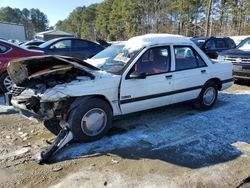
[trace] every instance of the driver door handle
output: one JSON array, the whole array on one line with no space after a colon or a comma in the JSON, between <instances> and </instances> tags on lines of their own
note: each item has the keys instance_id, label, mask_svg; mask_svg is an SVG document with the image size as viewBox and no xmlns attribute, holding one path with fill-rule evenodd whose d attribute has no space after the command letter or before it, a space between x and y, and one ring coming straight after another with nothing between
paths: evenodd
<instances>
[{"instance_id":1,"label":"driver door handle","mask_svg":"<svg viewBox=\"0 0 250 188\"><path fill-rule=\"evenodd\" d=\"M172 75L166 75L165 78L167 79L171 79L172 77Z\"/></svg>"},{"instance_id":2,"label":"driver door handle","mask_svg":"<svg viewBox=\"0 0 250 188\"><path fill-rule=\"evenodd\" d=\"M201 70L201 73L205 73L207 71L205 70Z\"/></svg>"}]
</instances>

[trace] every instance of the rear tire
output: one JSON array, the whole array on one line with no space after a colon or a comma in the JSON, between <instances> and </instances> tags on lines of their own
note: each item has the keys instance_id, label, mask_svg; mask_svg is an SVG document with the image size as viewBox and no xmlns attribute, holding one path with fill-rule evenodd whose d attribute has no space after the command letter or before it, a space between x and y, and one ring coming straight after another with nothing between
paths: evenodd
<instances>
[{"instance_id":1,"label":"rear tire","mask_svg":"<svg viewBox=\"0 0 250 188\"><path fill-rule=\"evenodd\" d=\"M74 109L70 112L68 120L69 125L70 129L73 133L74 139L80 142L91 142L99 139L103 137L111 127L112 125L112 116L113 118L112 110L107 102L104 101L98 98L90 98L84 103L80 104Z\"/></svg>"},{"instance_id":2,"label":"rear tire","mask_svg":"<svg viewBox=\"0 0 250 188\"><path fill-rule=\"evenodd\" d=\"M216 84L212 81L208 81L203 87L199 96L198 101L198 107L203 110L208 110L213 107L217 99L218 93L218 88Z\"/></svg>"},{"instance_id":3,"label":"rear tire","mask_svg":"<svg viewBox=\"0 0 250 188\"><path fill-rule=\"evenodd\" d=\"M0 86L1 90L5 93L10 91L13 85L13 83L10 78L7 72L5 72L0 78Z\"/></svg>"}]
</instances>

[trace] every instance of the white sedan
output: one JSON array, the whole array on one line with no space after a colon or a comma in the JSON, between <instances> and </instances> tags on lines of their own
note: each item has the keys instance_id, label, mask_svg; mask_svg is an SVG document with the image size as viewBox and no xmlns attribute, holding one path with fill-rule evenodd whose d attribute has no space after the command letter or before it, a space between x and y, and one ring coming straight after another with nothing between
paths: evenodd
<instances>
[{"instance_id":1,"label":"white sedan","mask_svg":"<svg viewBox=\"0 0 250 188\"><path fill-rule=\"evenodd\" d=\"M92 58L84 62L73 58L57 56L48 56L31 58L20 60L15 62L11 62L8 68L9 75L16 85L10 94L11 104L25 114L28 113L35 117L45 120L60 119L60 125L68 127L75 139L82 142L87 142L96 140L104 136L111 126L113 118L122 115L186 101L194 101L204 110L210 109L215 104L219 90L223 90L233 85L232 70L232 64L224 62L216 62L212 61L191 41L185 37L176 35L160 34L150 34L141 36L134 37L125 42L121 42L113 45L104 50Z\"/></svg>"}]
</instances>

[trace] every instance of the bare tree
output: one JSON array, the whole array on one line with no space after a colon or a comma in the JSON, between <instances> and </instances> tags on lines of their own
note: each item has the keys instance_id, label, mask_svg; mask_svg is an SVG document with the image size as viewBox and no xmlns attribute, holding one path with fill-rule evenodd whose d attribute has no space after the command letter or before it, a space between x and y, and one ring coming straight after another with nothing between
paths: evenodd
<instances>
[{"instance_id":1,"label":"bare tree","mask_svg":"<svg viewBox=\"0 0 250 188\"><path fill-rule=\"evenodd\" d=\"M205 36L207 36L211 35L210 30L210 25L211 27L210 23L211 25L210 21L212 12L213 2L213 0L209 0L208 5L207 13L206 20L206 25Z\"/></svg>"}]
</instances>

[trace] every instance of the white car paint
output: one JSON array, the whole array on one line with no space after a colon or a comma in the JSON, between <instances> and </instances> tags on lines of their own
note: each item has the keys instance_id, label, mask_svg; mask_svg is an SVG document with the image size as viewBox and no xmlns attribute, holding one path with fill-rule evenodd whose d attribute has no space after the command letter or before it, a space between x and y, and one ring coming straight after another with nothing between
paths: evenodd
<instances>
[{"instance_id":1,"label":"white car paint","mask_svg":"<svg viewBox=\"0 0 250 188\"><path fill-rule=\"evenodd\" d=\"M100 95L105 97L113 108L113 115L116 116L167 105L197 98L203 86L209 79L216 78L222 81L228 81L224 84L222 84L222 89L225 89L229 87L233 84L232 75L232 64L224 62L223 63L213 62L189 39L183 36L160 34L149 34L132 38L127 42L124 48L131 50L131 51L143 48L143 49L133 60L127 67L125 71L120 75L111 74L104 71L96 71L90 72L96 76L94 80L89 79L75 80L69 83L65 83L46 90L44 93L40 94L41 102L48 102L59 101L68 97L80 97L94 95ZM146 77L145 79L125 79L130 70L141 56L149 49L153 47L160 47L162 46L169 46L171 50L171 72L164 73ZM175 55L173 49L174 45L178 45L192 47L197 52L207 65L206 67L190 69L189 70L175 71ZM133 102L124 102L125 100L161 94L162 93L185 90L187 88L194 88L189 90L173 94L164 95L135 101ZM172 75L172 78L165 78L169 75ZM96 63L100 65L101 61Z\"/></svg>"}]
</instances>

